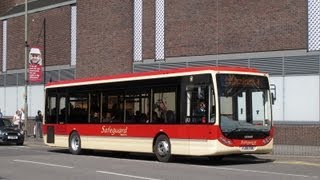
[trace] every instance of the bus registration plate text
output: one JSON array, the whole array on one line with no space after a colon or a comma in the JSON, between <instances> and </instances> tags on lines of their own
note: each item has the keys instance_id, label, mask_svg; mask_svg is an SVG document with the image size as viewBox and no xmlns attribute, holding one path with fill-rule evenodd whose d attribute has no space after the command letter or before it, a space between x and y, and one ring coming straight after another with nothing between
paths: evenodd
<instances>
[{"instance_id":1,"label":"bus registration plate text","mask_svg":"<svg viewBox=\"0 0 320 180\"><path fill-rule=\"evenodd\" d=\"M241 146L240 149L240 151L244 151L251 152L249 151L254 151L258 148L255 146Z\"/></svg>"}]
</instances>

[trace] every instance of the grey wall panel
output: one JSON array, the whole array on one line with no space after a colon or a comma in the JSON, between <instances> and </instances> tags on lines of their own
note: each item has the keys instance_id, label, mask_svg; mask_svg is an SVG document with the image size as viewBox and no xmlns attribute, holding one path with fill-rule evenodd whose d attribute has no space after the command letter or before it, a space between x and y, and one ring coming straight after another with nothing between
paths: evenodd
<instances>
[{"instance_id":1,"label":"grey wall panel","mask_svg":"<svg viewBox=\"0 0 320 180\"><path fill-rule=\"evenodd\" d=\"M250 59L250 67L258 69L259 71L268 73L271 75L283 75L283 58L281 57L272 57L270 58L256 58Z\"/></svg>"}]
</instances>

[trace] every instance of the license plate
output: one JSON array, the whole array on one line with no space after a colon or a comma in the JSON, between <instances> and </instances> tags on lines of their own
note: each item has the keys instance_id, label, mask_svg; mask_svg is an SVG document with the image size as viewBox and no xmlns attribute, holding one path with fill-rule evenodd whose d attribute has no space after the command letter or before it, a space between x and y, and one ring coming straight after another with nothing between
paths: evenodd
<instances>
[{"instance_id":1,"label":"license plate","mask_svg":"<svg viewBox=\"0 0 320 180\"><path fill-rule=\"evenodd\" d=\"M8 136L8 139L18 139L18 136Z\"/></svg>"},{"instance_id":2,"label":"license plate","mask_svg":"<svg viewBox=\"0 0 320 180\"><path fill-rule=\"evenodd\" d=\"M242 146L241 148L240 146L240 151L255 151L257 148L254 146Z\"/></svg>"}]
</instances>

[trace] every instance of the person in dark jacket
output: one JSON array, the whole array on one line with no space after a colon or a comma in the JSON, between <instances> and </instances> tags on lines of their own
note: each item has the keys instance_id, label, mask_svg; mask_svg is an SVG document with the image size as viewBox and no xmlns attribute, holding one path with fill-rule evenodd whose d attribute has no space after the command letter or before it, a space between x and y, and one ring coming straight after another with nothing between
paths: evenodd
<instances>
[{"instance_id":1,"label":"person in dark jacket","mask_svg":"<svg viewBox=\"0 0 320 180\"><path fill-rule=\"evenodd\" d=\"M34 138L36 138L37 134L38 134L41 139L42 137L42 123L43 119L42 112L39 110L38 109L37 116L35 118L34 133Z\"/></svg>"}]
</instances>

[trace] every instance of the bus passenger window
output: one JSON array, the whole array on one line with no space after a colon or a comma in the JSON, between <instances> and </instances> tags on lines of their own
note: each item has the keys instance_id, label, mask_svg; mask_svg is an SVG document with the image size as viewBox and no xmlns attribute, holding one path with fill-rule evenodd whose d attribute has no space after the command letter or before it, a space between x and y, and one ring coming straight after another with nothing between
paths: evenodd
<instances>
[{"instance_id":1,"label":"bus passenger window","mask_svg":"<svg viewBox=\"0 0 320 180\"><path fill-rule=\"evenodd\" d=\"M90 123L100 123L100 93L91 93L89 94L90 98L89 98L90 100Z\"/></svg>"},{"instance_id":2,"label":"bus passenger window","mask_svg":"<svg viewBox=\"0 0 320 180\"><path fill-rule=\"evenodd\" d=\"M78 93L80 94L71 94L69 98L69 112L70 110L69 119L69 123L88 123L88 94L84 93L83 94Z\"/></svg>"},{"instance_id":3,"label":"bus passenger window","mask_svg":"<svg viewBox=\"0 0 320 180\"><path fill-rule=\"evenodd\" d=\"M156 120L158 121L154 123L167 123L172 124L177 123L176 116L176 95L175 88L169 88L165 89L165 88L158 92L154 93L154 103L155 105L153 114L152 119Z\"/></svg>"},{"instance_id":4,"label":"bus passenger window","mask_svg":"<svg viewBox=\"0 0 320 180\"><path fill-rule=\"evenodd\" d=\"M59 110L58 114L59 112L58 120L59 124L61 124L65 123L66 117L66 97L60 97L59 106Z\"/></svg>"}]
</instances>

